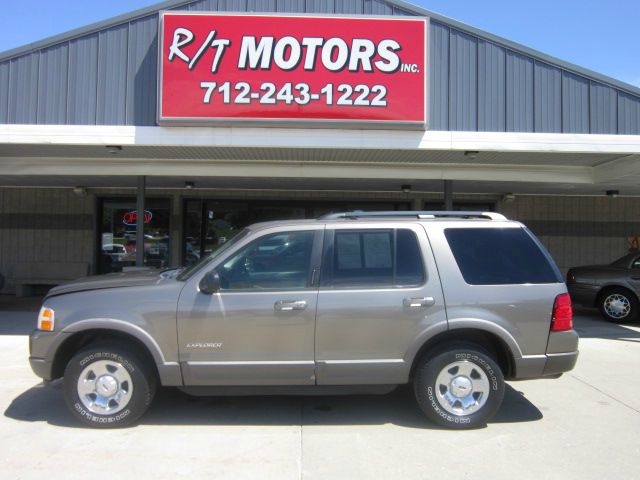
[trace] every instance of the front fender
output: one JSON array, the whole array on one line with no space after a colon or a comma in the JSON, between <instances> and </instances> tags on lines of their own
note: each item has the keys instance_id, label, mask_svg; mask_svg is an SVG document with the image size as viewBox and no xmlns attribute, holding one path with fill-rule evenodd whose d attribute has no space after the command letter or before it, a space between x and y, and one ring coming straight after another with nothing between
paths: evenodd
<instances>
[{"instance_id":1,"label":"front fender","mask_svg":"<svg viewBox=\"0 0 640 480\"><path fill-rule=\"evenodd\" d=\"M157 367L162 385L173 386L178 386L183 384L179 363L166 360L165 356L160 347L150 334L140 327L129 322L111 318L93 318L75 322L62 330L60 337L64 340L73 334L96 329L110 330L124 333L133 337L142 343L148 350L152 356Z\"/></svg>"}]
</instances>

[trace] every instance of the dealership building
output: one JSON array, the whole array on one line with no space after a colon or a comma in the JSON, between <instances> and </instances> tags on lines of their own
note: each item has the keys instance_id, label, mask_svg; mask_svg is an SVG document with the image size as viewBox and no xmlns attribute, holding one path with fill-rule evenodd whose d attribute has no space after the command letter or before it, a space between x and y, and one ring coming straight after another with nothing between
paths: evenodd
<instances>
[{"instance_id":1,"label":"dealership building","mask_svg":"<svg viewBox=\"0 0 640 480\"><path fill-rule=\"evenodd\" d=\"M640 234L640 89L398 0L172 0L0 54L0 274L5 278L1 293L22 293L89 273L106 273L133 266L173 267L195 262L250 223L264 220L315 217L335 210L493 210L525 223L539 236L563 270L579 264L607 263L637 247Z\"/></svg>"}]
</instances>

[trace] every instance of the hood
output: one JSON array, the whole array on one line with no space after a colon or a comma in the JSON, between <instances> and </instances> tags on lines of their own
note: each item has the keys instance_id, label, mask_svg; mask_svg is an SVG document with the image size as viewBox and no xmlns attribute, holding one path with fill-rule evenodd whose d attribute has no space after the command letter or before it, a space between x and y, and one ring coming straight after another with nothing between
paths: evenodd
<instances>
[{"instance_id":1,"label":"hood","mask_svg":"<svg viewBox=\"0 0 640 480\"><path fill-rule=\"evenodd\" d=\"M174 277L174 271L165 272L155 269L140 270L127 272L121 272L85 277L59 285L53 288L47 293L46 298L65 294L91 290L126 287L133 286L148 286L158 284L164 281L168 278Z\"/></svg>"}]
</instances>

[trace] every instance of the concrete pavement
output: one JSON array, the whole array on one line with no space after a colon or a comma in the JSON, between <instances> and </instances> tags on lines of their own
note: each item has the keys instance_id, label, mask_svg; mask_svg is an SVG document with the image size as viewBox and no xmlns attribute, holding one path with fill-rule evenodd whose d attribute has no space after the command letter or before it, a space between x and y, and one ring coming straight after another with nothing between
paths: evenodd
<instances>
[{"instance_id":1,"label":"concrete pavement","mask_svg":"<svg viewBox=\"0 0 640 480\"><path fill-rule=\"evenodd\" d=\"M594 311L579 312L575 321L581 336L581 355L575 370L559 379L511 382L502 409L486 429L458 432L438 429L423 419L407 387L385 396L315 397L229 397L207 398L189 397L174 389L162 389L138 426L122 430L100 431L80 427L67 412L59 385L43 387L27 365L28 345L26 334L34 325L35 313L33 305L17 308L0 302L0 347L0 413L0 479L83 478L137 478L319 479L397 478L408 479L450 478L497 479L640 479L640 379L640 325L625 327L605 323Z\"/></svg>"}]
</instances>

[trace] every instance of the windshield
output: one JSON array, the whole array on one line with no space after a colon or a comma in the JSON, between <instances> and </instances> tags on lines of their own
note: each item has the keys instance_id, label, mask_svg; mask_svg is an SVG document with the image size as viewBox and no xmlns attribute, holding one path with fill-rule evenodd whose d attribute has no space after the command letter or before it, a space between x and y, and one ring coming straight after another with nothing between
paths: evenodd
<instances>
[{"instance_id":1,"label":"windshield","mask_svg":"<svg viewBox=\"0 0 640 480\"><path fill-rule=\"evenodd\" d=\"M183 270L177 278L177 280L185 280L207 263L216 258L229 249L239 241L248 235L249 231L248 229L244 229L230 240L221 245L221 246L210 254L199 261Z\"/></svg>"}]
</instances>

